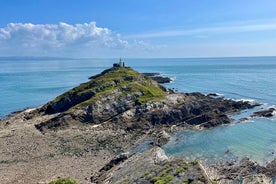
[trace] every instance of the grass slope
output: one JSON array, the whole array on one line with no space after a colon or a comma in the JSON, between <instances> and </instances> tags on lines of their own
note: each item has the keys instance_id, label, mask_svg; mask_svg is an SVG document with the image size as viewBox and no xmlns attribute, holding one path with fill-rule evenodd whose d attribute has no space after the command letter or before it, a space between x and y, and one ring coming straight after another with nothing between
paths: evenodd
<instances>
[{"instance_id":1,"label":"grass slope","mask_svg":"<svg viewBox=\"0 0 276 184\"><path fill-rule=\"evenodd\" d=\"M102 73L95 76L91 77L91 80L76 87L55 98L46 105L56 104L67 99L77 98L81 99L85 97L89 96L89 98L84 100L77 104L74 104L72 107L78 108L87 106L96 102L102 97L109 95L116 90L121 92L125 95L132 93L137 93L142 94L134 100L139 103L145 103L151 101L156 101L160 100L165 97L164 87L155 82L129 67L113 67L102 72Z\"/></svg>"}]
</instances>

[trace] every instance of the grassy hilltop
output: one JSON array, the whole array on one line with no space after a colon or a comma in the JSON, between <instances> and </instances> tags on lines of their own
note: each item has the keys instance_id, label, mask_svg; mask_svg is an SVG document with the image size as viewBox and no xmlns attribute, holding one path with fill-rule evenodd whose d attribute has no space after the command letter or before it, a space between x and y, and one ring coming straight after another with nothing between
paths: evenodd
<instances>
[{"instance_id":1,"label":"grassy hilltop","mask_svg":"<svg viewBox=\"0 0 276 184\"><path fill-rule=\"evenodd\" d=\"M91 77L91 80L76 87L61 95L57 97L52 101L47 104L47 112L57 112L64 111L69 109L73 109L85 107L89 105L93 104L103 97L105 97L111 94L117 96L114 98L118 99L125 95L132 94L137 94L135 99L131 99L137 103L143 103L151 101L157 101L163 99L165 96L165 88L156 82L141 74L129 67L114 67L104 71L100 74ZM118 90L118 93L113 93Z\"/></svg>"}]
</instances>

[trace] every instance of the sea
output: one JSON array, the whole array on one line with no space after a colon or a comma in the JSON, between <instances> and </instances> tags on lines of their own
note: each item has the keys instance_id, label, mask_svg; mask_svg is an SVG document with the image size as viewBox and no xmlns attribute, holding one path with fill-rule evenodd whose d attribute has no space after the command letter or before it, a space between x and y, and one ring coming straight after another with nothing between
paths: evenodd
<instances>
[{"instance_id":1,"label":"sea","mask_svg":"<svg viewBox=\"0 0 276 184\"><path fill-rule=\"evenodd\" d=\"M252 103L260 103L263 105L252 110L246 110L232 116L234 120L232 124L218 127L206 130L186 130L173 135L171 139L163 148L169 156L185 159L200 159L204 161L223 160L237 160L244 157L248 157L262 165L264 165L276 157L276 114L270 118L249 118L248 120L240 122L239 118L248 117L255 111L272 107L276 107L276 57L234 57L232 58L167 58L145 59L124 59L126 65L131 67L140 72L154 72L170 77L174 80L166 86L180 92L200 92L206 94L215 93L225 98L249 101ZM1 57L0 62L0 119L13 112L29 108L40 106L64 92L84 82L88 81L89 77L99 73L105 69L110 68L112 64L118 62L118 58L112 59L79 59L57 58L29 57Z\"/></svg>"}]
</instances>

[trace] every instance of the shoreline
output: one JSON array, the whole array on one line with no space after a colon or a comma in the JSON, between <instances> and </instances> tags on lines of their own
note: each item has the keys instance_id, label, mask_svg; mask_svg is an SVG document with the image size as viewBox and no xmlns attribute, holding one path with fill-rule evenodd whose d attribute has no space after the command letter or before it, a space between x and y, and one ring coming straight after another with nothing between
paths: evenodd
<instances>
[{"instance_id":1,"label":"shoreline","mask_svg":"<svg viewBox=\"0 0 276 184\"><path fill-rule=\"evenodd\" d=\"M220 98L213 98L200 93L176 93L128 67L124 68L111 68L93 77L93 79L68 91L42 106L36 108L19 111L0 119L0 144L4 145L0 150L2 157L0 161L0 174L6 177L0 177L0 183L7 183L15 181L19 183L46 183L57 177L72 177L83 183L90 183L91 172L99 172L103 167L109 168L115 162L124 163L121 157L115 158L120 154L129 151L149 137L153 139L150 143L153 147L165 145L170 139L170 133L178 132L183 129L191 127L208 129L233 122L229 115L242 110L253 108L260 105ZM177 175L185 172L197 173L193 180L205 181L202 177L198 163L183 163L181 172L173 169L169 171ZM167 161L166 164L181 165L177 160ZM158 153L153 153L165 158L164 151L157 149ZM138 153L129 159L144 155ZM261 115L268 112L260 112ZM160 165L155 163L153 167ZM17 175L24 178L16 178ZM182 179L188 179L183 175ZM174 179L168 175L168 179ZM126 162L131 161L126 158Z\"/></svg>"}]
</instances>

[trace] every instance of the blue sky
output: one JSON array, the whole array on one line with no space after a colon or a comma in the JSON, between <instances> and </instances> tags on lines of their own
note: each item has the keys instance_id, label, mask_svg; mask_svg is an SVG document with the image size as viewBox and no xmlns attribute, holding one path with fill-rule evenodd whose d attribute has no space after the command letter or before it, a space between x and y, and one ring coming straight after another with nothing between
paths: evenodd
<instances>
[{"instance_id":1,"label":"blue sky","mask_svg":"<svg viewBox=\"0 0 276 184\"><path fill-rule=\"evenodd\" d=\"M214 57L237 56L269 56L276 55L276 0L170 0L53 0L0 0L0 56L49 56L72 57Z\"/></svg>"}]
</instances>

